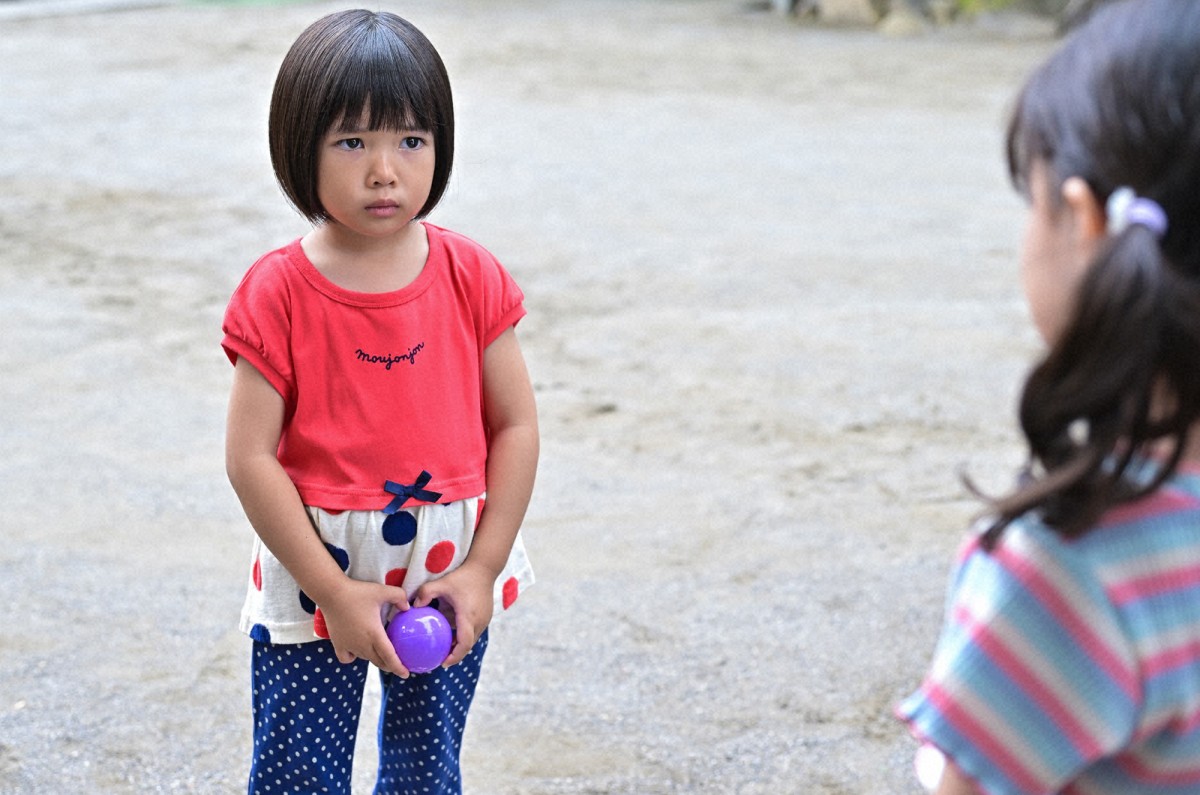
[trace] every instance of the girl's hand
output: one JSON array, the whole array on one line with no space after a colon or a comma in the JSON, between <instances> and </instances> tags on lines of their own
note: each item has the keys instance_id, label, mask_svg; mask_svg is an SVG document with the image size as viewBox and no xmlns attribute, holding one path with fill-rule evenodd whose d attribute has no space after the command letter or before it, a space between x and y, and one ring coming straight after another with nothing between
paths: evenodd
<instances>
[{"instance_id":1,"label":"girl's hand","mask_svg":"<svg viewBox=\"0 0 1200 795\"><path fill-rule=\"evenodd\" d=\"M226 465L230 479L256 532L309 596L319 605L339 660L345 664L362 657L384 670L405 677L409 674L396 655L384 629L384 620L395 610L408 610L405 592L399 588L356 581L345 576L314 530L295 486L276 458L286 409L281 395L248 360L238 357L230 400L226 440Z\"/></svg>"},{"instance_id":2,"label":"girl's hand","mask_svg":"<svg viewBox=\"0 0 1200 795\"><path fill-rule=\"evenodd\" d=\"M486 476L487 490L486 508L480 514L466 559L458 568L441 578L424 584L416 592L413 606L427 606L435 599L449 608L456 631L455 643L442 667L454 666L467 655L490 622L493 611L493 590L510 554L529 501L537 466L539 443L536 406L532 387L515 332L510 326L491 342L484 351L483 374L484 414L489 437Z\"/></svg>"},{"instance_id":3,"label":"girl's hand","mask_svg":"<svg viewBox=\"0 0 1200 795\"><path fill-rule=\"evenodd\" d=\"M934 795L979 795L980 791L974 782L964 774L960 770L953 762L947 761L940 783Z\"/></svg>"},{"instance_id":4,"label":"girl's hand","mask_svg":"<svg viewBox=\"0 0 1200 795\"><path fill-rule=\"evenodd\" d=\"M346 664L358 659L364 659L383 670L407 679L409 672L400 661L385 630L385 623L393 614L409 610L407 595L401 588L345 578L336 591L326 596L320 606L330 638L339 662Z\"/></svg>"},{"instance_id":5,"label":"girl's hand","mask_svg":"<svg viewBox=\"0 0 1200 795\"><path fill-rule=\"evenodd\" d=\"M486 568L467 560L455 570L443 577L425 584L418 589L413 603L414 607L426 606L436 599L440 605L449 607L452 612L451 623L455 630L455 641L450 653L441 666L445 668L455 665L467 655L490 622L493 610L493 593L495 578Z\"/></svg>"}]
</instances>

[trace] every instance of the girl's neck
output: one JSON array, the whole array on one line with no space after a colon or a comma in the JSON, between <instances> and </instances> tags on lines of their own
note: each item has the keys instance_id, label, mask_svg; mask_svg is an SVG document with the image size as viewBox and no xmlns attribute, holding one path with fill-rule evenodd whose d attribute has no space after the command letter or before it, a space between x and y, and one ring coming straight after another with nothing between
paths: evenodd
<instances>
[{"instance_id":1,"label":"girl's neck","mask_svg":"<svg viewBox=\"0 0 1200 795\"><path fill-rule=\"evenodd\" d=\"M377 238L354 233L334 221L328 221L316 227L300 241L306 256L322 275L341 288L355 292L370 293L385 293L402 289L412 283L424 268L429 252L428 236L424 223L412 220L400 233Z\"/></svg>"}]
</instances>

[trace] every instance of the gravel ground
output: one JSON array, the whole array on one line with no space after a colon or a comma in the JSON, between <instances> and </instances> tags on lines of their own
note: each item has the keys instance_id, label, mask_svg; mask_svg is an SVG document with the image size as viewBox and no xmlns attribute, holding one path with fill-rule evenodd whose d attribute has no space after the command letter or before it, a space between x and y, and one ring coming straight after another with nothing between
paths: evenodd
<instances>
[{"instance_id":1,"label":"gravel ground","mask_svg":"<svg viewBox=\"0 0 1200 795\"><path fill-rule=\"evenodd\" d=\"M1022 205L1006 184L999 152L1005 108L1023 75L1054 44L1044 26L1017 19L945 29L910 38L797 24L732 0L420 0L383 3L419 24L442 51L456 88L460 133L455 179L434 219L491 247L527 290L530 315L519 327L539 394L545 450L526 532L540 581L493 630L493 644L464 750L468 792L486 795L572 793L914 793L911 742L889 713L917 683L935 641L947 565L975 506L957 481L959 467L1000 489L1019 458L1011 416L1015 386L1035 346L1016 287L1014 257ZM0 2L0 449L6 508L0 523L0 793L225 793L242 789L249 746L247 641L234 630L248 563L250 531L224 478L221 448L229 368L218 346L221 311L238 278L258 254L305 231L273 186L264 139L267 98L280 57L300 30L334 4L85 6ZM359 791L369 791L369 735L358 770Z\"/></svg>"}]
</instances>

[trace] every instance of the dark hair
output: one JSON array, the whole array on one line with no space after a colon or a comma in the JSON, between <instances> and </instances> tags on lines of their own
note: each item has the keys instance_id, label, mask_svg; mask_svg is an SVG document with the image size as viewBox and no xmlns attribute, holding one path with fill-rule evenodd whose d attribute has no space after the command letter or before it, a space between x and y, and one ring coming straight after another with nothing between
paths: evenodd
<instances>
[{"instance_id":1,"label":"dark hair","mask_svg":"<svg viewBox=\"0 0 1200 795\"><path fill-rule=\"evenodd\" d=\"M453 162L454 124L452 95L447 72L435 48L417 28L393 13L350 10L326 15L307 28L293 44L280 66L271 101L269 121L270 152L277 179L289 201L311 222L329 220L317 194L317 163L319 144L335 123L350 126L361 120L364 110L369 110L368 129L427 129L433 136L435 165L430 195L416 217L424 217L435 207L445 190Z\"/></svg>"},{"instance_id":2,"label":"dark hair","mask_svg":"<svg viewBox=\"0 0 1200 795\"><path fill-rule=\"evenodd\" d=\"M1025 381L1018 417L1029 447L1030 467L1015 492L992 503L993 519L983 543L990 548L1010 521L1031 510L1058 532L1069 537L1084 533L1113 505L1148 494L1175 472L1193 424L1200 418L1200 3L1195 0L1129 0L1106 6L1077 31L1034 73L1020 94L1007 133L1007 157L1014 186L1027 193L1034 163L1045 164L1056 197L1067 177L1082 177L1101 203L1122 185L1161 205L1169 221L1161 241L1147 226L1133 225L1104 241L1074 297L1073 311L1061 335Z\"/></svg>"}]
</instances>

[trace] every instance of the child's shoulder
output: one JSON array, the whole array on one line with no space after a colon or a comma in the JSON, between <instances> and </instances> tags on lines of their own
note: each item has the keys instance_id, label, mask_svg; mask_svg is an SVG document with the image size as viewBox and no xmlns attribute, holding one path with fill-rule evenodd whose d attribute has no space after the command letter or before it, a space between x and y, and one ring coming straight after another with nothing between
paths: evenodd
<instances>
[{"instance_id":1,"label":"child's shoulder","mask_svg":"<svg viewBox=\"0 0 1200 795\"><path fill-rule=\"evenodd\" d=\"M429 222L424 222L431 248L438 246L445 250L451 258L496 262L496 258L489 249L474 239L462 233L445 228Z\"/></svg>"},{"instance_id":2,"label":"child's shoulder","mask_svg":"<svg viewBox=\"0 0 1200 795\"><path fill-rule=\"evenodd\" d=\"M468 236L425 222L429 240L431 260L439 257L455 278L478 286L485 291L501 290L511 292L516 289L513 277L506 268L490 250Z\"/></svg>"},{"instance_id":3,"label":"child's shoulder","mask_svg":"<svg viewBox=\"0 0 1200 795\"><path fill-rule=\"evenodd\" d=\"M303 251L300 238L296 238L290 242L262 254L250 267L247 271L247 275L254 273L265 275L271 273L283 273L295 269L296 256L303 257Z\"/></svg>"},{"instance_id":4,"label":"child's shoulder","mask_svg":"<svg viewBox=\"0 0 1200 795\"><path fill-rule=\"evenodd\" d=\"M276 300L292 292L294 286L292 282L299 277L300 269L297 263L297 256L303 256L299 238L289 243L267 252L259 257L244 273L233 294L233 302L246 301L253 303Z\"/></svg>"},{"instance_id":5,"label":"child's shoulder","mask_svg":"<svg viewBox=\"0 0 1200 795\"><path fill-rule=\"evenodd\" d=\"M1200 471L1190 465L1180 468L1174 475L1151 493L1131 502L1123 503L1107 511L1098 522L1095 532L1097 538L1103 538L1105 531L1114 535L1122 531L1135 531L1148 526L1154 526L1156 534L1162 535L1170 528L1182 528L1184 532L1193 533L1200 522Z\"/></svg>"},{"instance_id":6,"label":"child's shoulder","mask_svg":"<svg viewBox=\"0 0 1200 795\"><path fill-rule=\"evenodd\" d=\"M248 268L242 278L242 285L274 283L282 282L298 272L298 261L304 257L300 238L298 238L286 244L262 254Z\"/></svg>"}]
</instances>

